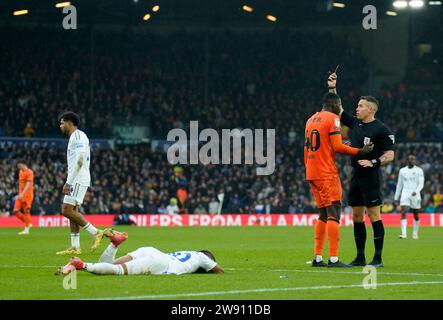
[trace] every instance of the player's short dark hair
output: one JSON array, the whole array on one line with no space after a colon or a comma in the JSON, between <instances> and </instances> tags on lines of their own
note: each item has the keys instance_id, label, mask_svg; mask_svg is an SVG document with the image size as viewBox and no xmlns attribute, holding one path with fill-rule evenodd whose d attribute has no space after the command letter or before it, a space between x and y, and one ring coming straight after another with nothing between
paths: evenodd
<instances>
[{"instance_id":1,"label":"player's short dark hair","mask_svg":"<svg viewBox=\"0 0 443 320\"><path fill-rule=\"evenodd\" d=\"M79 115L71 111L64 111L60 117L60 120L67 121L69 121L73 123L73 125L78 127L80 122L80 118Z\"/></svg>"},{"instance_id":2,"label":"player's short dark hair","mask_svg":"<svg viewBox=\"0 0 443 320\"><path fill-rule=\"evenodd\" d=\"M371 96L361 96L360 98L361 100L365 100L369 102L374 103L376 106L376 111L377 111L379 107L379 103L377 99L375 97Z\"/></svg>"},{"instance_id":3,"label":"player's short dark hair","mask_svg":"<svg viewBox=\"0 0 443 320\"><path fill-rule=\"evenodd\" d=\"M338 115L340 111L341 105L341 99L339 95L335 93L334 93L329 92L324 95L323 100L323 110L332 112Z\"/></svg>"},{"instance_id":4,"label":"player's short dark hair","mask_svg":"<svg viewBox=\"0 0 443 320\"><path fill-rule=\"evenodd\" d=\"M333 108L333 106L337 105L337 104L341 99L339 95L335 93L329 92L323 96L323 107L329 108Z\"/></svg>"}]
</instances>

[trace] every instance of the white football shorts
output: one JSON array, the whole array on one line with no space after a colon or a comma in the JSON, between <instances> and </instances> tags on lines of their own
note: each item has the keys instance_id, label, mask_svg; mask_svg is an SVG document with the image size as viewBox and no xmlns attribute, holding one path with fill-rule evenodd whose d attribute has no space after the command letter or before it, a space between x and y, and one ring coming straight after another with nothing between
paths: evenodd
<instances>
[{"instance_id":1,"label":"white football shorts","mask_svg":"<svg viewBox=\"0 0 443 320\"><path fill-rule=\"evenodd\" d=\"M421 199L416 196L411 196L409 197L401 198L400 202L400 206L405 207L409 207L412 209L421 209Z\"/></svg>"},{"instance_id":2,"label":"white football shorts","mask_svg":"<svg viewBox=\"0 0 443 320\"><path fill-rule=\"evenodd\" d=\"M79 184L75 183L75 184L71 186L71 190L69 195L65 195L64 198L63 203L69 204L74 206L81 205L88 188L88 186L83 186Z\"/></svg>"},{"instance_id":3,"label":"white football shorts","mask_svg":"<svg viewBox=\"0 0 443 320\"><path fill-rule=\"evenodd\" d=\"M125 263L127 267L129 275L154 274L155 275L166 274L168 270L170 261L170 256L162 252L155 248L151 247L142 247L128 254L134 259L129 262Z\"/></svg>"}]
</instances>

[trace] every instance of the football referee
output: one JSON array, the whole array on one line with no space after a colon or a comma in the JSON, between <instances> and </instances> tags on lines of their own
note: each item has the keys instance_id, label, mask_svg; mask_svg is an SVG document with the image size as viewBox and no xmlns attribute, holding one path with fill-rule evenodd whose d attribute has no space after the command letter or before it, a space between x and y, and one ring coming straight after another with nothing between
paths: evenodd
<instances>
[{"instance_id":1,"label":"football referee","mask_svg":"<svg viewBox=\"0 0 443 320\"><path fill-rule=\"evenodd\" d=\"M377 119L374 118L379 106L378 100L371 96L362 96L359 101L356 111L356 118L350 115L342 110L340 114L341 122L351 129L350 134L350 142L352 147L360 148L369 143L374 143L374 148L371 153L364 155L356 155L351 158L352 174L349 190L348 199L348 203L352 207L354 228L354 235L357 252L357 257L349 264L352 266L366 266L365 250L365 246L367 235L364 220L365 207L366 208L372 225L374 238L375 254L369 265L379 267L383 267L382 256L384 233L384 228L380 214L383 201L382 190L382 174L379 167L394 161L394 147L395 139L394 135L388 127ZM336 93L336 83L337 77L336 73L332 73L328 79L328 88L330 92Z\"/></svg>"}]
</instances>

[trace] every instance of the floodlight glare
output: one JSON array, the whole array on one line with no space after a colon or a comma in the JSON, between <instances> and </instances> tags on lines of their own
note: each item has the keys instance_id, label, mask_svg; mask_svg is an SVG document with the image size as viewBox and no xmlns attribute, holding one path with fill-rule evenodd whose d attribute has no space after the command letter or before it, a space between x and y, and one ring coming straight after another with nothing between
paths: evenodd
<instances>
[{"instance_id":1,"label":"floodlight glare","mask_svg":"<svg viewBox=\"0 0 443 320\"><path fill-rule=\"evenodd\" d=\"M420 8L424 6L424 1L422 0L413 0L409 1L409 6L412 8Z\"/></svg>"},{"instance_id":2,"label":"floodlight glare","mask_svg":"<svg viewBox=\"0 0 443 320\"><path fill-rule=\"evenodd\" d=\"M58 3L54 6L57 8L62 8L68 6L72 5L71 4L71 2L60 2L62 3Z\"/></svg>"},{"instance_id":3,"label":"floodlight glare","mask_svg":"<svg viewBox=\"0 0 443 320\"><path fill-rule=\"evenodd\" d=\"M386 11L386 15L391 16L397 16L398 15L397 12L393 11Z\"/></svg>"},{"instance_id":4,"label":"floodlight glare","mask_svg":"<svg viewBox=\"0 0 443 320\"><path fill-rule=\"evenodd\" d=\"M277 18L275 16L271 15L267 15L266 17L269 21L274 22L278 21L277 20Z\"/></svg>"},{"instance_id":5,"label":"floodlight glare","mask_svg":"<svg viewBox=\"0 0 443 320\"><path fill-rule=\"evenodd\" d=\"M400 9L405 8L409 5L408 4L407 1L403 0L398 0L393 3L393 6Z\"/></svg>"},{"instance_id":6,"label":"floodlight glare","mask_svg":"<svg viewBox=\"0 0 443 320\"><path fill-rule=\"evenodd\" d=\"M23 10L18 10L13 12L13 15L16 16L25 15L29 13L29 11L25 9Z\"/></svg>"},{"instance_id":7,"label":"floodlight glare","mask_svg":"<svg viewBox=\"0 0 443 320\"><path fill-rule=\"evenodd\" d=\"M333 5L333 7L340 8L345 8L345 4L344 3L334 2Z\"/></svg>"},{"instance_id":8,"label":"floodlight glare","mask_svg":"<svg viewBox=\"0 0 443 320\"><path fill-rule=\"evenodd\" d=\"M247 12L253 12L253 8L252 7L247 5L243 5L242 9Z\"/></svg>"}]
</instances>

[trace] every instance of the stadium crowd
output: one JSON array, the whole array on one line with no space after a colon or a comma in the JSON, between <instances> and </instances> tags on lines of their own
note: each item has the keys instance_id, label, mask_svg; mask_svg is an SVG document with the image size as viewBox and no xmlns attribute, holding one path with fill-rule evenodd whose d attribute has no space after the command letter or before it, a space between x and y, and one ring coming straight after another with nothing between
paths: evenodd
<instances>
[{"instance_id":1,"label":"stadium crowd","mask_svg":"<svg viewBox=\"0 0 443 320\"><path fill-rule=\"evenodd\" d=\"M343 40L337 39L328 33L316 34L281 33L262 34L258 37L229 33L218 33L209 35L206 43L203 34L182 33L158 36L153 34L97 33L94 37L94 50L92 55L86 30L73 35L51 30L10 30L2 28L0 32L2 38L0 62L4 66L0 71L0 136L33 137L60 137L57 115L67 109L74 109L83 119L83 128L91 138L109 137L113 135L113 125L119 123L147 125L154 137L164 137L171 128L188 126L190 120L199 120L201 127L218 128L246 127L251 128L275 128L281 132L294 131L301 134L305 119L319 108L327 70L333 69L335 61L347 61L340 68L339 92L342 96L344 105L351 110L364 92L360 89L367 78L367 65L362 55ZM378 94L382 107L377 116L395 130L398 140L443 139L443 119L442 96L411 92L403 83L396 88L385 87ZM9 41L19 33L22 42Z\"/></svg>"},{"instance_id":2,"label":"stadium crowd","mask_svg":"<svg viewBox=\"0 0 443 320\"><path fill-rule=\"evenodd\" d=\"M216 213L218 209L218 193L225 193L222 212L293 213L317 211L304 177L303 154L304 125L307 118L320 108L321 97L325 91L325 75L337 61L346 61L340 70L339 92L346 110L353 113L368 72L364 57L345 41L328 34L271 33L255 36L225 32L208 35L182 32L167 35L116 33L95 33L93 39L86 30L68 34L45 29L21 31L4 29L0 30L1 65L0 74L0 136L15 137L61 137L57 117L63 110L70 109L80 114L82 121L81 129L91 138L112 138L114 124L145 125L151 129L151 137L164 139L171 128L187 128L190 120L199 120L199 128L275 128L277 133L276 172L269 176L256 176L252 166L189 166L175 167L169 164L163 151L154 151L146 144L94 150L91 163L92 187L86 197L82 210L87 213L171 213L176 212L199 213ZM17 174L13 159L25 158L35 173L36 183L33 211L34 215L59 213L62 197L61 190L66 178L66 150L41 147L31 149L11 145L0 150L0 212L11 212L12 199L17 193ZM397 141L443 141L443 111L441 94L412 92L404 83L396 87L385 87L378 94L382 106L377 116L395 131ZM443 180L443 152L437 144L399 147L395 162L385 168L385 213L397 210L392 204L398 170L409 152L415 153L426 174L423 209L429 212L443 211L441 199ZM338 161L344 189L349 185L350 168L349 159L342 157ZM177 190L185 190L186 202L181 200ZM9 41L19 33L22 41Z\"/></svg>"},{"instance_id":3,"label":"stadium crowd","mask_svg":"<svg viewBox=\"0 0 443 320\"><path fill-rule=\"evenodd\" d=\"M302 148L298 142L280 148L275 174L268 176L256 176L253 166L240 165L218 166L188 165L174 167L167 162L166 155L161 151L151 151L149 145L119 146L114 149L93 151L92 156L92 187L85 198L82 210L86 213L218 213L218 193L225 193L222 213L287 213L316 212L315 204L305 181L301 154ZM17 171L14 166L14 158L26 159L35 173L35 196L32 214L50 214L59 213L63 195L61 191L66 178L65 150L61 149L36 148L30 149L13 145L2 150L0 166L0 212L10 212L13 204L13 198L17 193ZM397 161L383 168L385 200L384 212L392 212L396 211L393 201L398 171L409 153L416 154L418 163L424 170L426 178L423 192L423 210L429 212L443 212L443 150L435 145L413 147L399 146L397 152ZM341 175L344 191L349 186L350 174L349 158L341 156L337 161ZM181 211L177 191L180 187L186 190L187 198ZM345 191L343 206L347 206L347 199Z\"/></svg>"}]
</instances>

